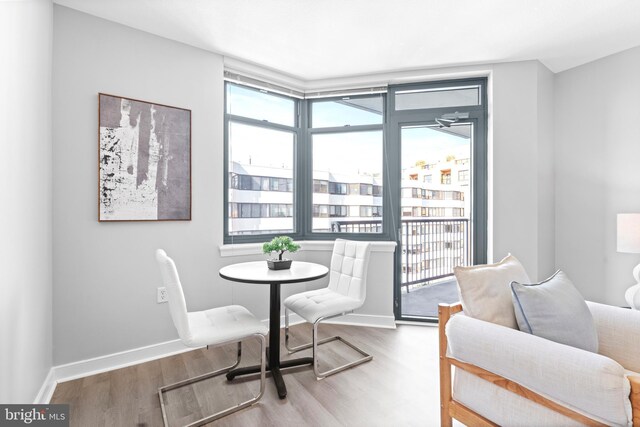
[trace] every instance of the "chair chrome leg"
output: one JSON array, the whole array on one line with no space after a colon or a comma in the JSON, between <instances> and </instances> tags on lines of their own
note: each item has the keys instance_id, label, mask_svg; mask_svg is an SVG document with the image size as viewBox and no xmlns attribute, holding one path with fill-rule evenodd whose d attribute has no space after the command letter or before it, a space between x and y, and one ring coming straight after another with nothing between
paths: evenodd
<instances>
[{"instance_id":1,"label":"chair chrome leg","mask_svg":"<svg viewBox=\"0 0 640 427\"><path fill-rule=\"evenodd\" d=\"M289 347L289 333L288 329L289 321L289 315L288 310L285 306L285 345L290 354L303 350L311 348L314 360L313 365L314 374L318 380L366 362L370 361L373 357L350 342L339 336L328 337L318 341L318 328L321 321L331 318L341 316L347 313L342 313L338 315L324 317L319 319L313 324L312 337L311 343L304 344L294 347ZM318 364L318 347L326 343L338 340L342 342L363 356L355 361L346 364L329 370L324 372L320 372Z\"/></svg>"},{"instance_id":2,"label":"chair chrome leg","mask_svg":"<svg viewBox=\"0 0 640 427\"><path fill-rule=\"evenodd\" d=\"M285 347L288 351L289 354L296 352L295 348L290 348L289 345L289 310L285 305Z\"/></svg>"},{"instance_id":3,"label":"chair chrome leg","mask_svg":"<svg viewBox=\"0 0 640 427\"><path fill-rule=\"evenodd\" d=\"M318 328L321 321L327 318L319 318L313 325L313 334L312 338L313 354L314 363L313 364L314 374L318 380L325 378L329 376L353 367L372 360L373 356L365 352L350 342L339 336L328 337L318 341L317 337L318 335ZM340 341L359 353L364 357L332 369L322 372L319 370L318 351L318 346L329 342L336 341Z\"/></svg>"},{"instance_id":4,"label":"chair chrome leg","mask_svg":"<svg viewBox=\"0 0 640 427\"><path fill-rule=\"evenodd\" d=\"M318 321L313 323L312 332L312 340L311 344L312 346L313 368L314 373L319 380L319 374L318 376L319 368L318 347Z\"/></svg>"},{"instance_id":5,"label":"chair chrome leg","mask_svg":"<svg viewBox=\"0 0 640 427\"><path fill-rule=\"evenodd\" d=\"M236 363L231 367L228 369L230 370L235 368L240 364L242 355L242 344L243 343L239 342L237 344Z\"/></svg>"},{"instance_id":6,"label":"chair chrome leg","mask_svg":"<svg viewBox=\"0 0 640 427\"><path fill-rule=\"evenodd\" d=\"M266 382L266 339L264 335L254 333L253 337L259 338L261 345L261 361L260 384L260 389L258 394L252 398L246 401L189 424L185 427L191 427L202 426L239 410L252 405L258 401L263 396ZM237 357L236 361L233 365L208 373L161 387L158 390L164 426L169 426L166 414L165 401L164 403L163 393L226 373L239 365L241 357L241 342L237 342Z\"/></svg>"},{"instance_id":7,"label":"chair chrome leg","mask_svg":"<svg viewBox=\"0 0 640 427\"><path fill-rule=\"evenodd\" d=\"M289 310L285 305L285 347L288 351L288 355L302 350L312 348L312 343L302 344L298 346L291 347L289 344L290 339L289 330Z\"/></svg>"}]
</instances>

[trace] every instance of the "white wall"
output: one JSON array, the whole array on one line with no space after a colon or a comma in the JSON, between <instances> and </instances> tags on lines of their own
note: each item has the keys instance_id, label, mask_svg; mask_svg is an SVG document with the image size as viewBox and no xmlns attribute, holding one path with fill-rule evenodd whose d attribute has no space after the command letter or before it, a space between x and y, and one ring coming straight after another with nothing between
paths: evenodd
<instances>
[{"instance_id":1,"label":"white wall","mask_svg":"<svg viewBox=\"0 0 640 427\"><path fill-rule=\"evenodd\" d=\"M174 258L180 268L190 310L212 305L229 303L232 288L225 286L212 287L220 263L217 244L222 234L222 221L216 220L222 213L222 140L223 112L222 59L216 55L62 7L54 5L53 116L54 239L53 266L54 292L54 361L56 365L170 340L177 337L166 306L156 304L156 287L161 285L154 257L155 248L163 247ZM115 223L97 223L97 131L98 91L185 108L192 110L192 222Z\"/></svg>"},{"instance_id":2,"label":"white wall","mask_svg":"<svg viewBox=\"0 0 640 427\"><path fill-rule=\"evenodd\" d=\"M532 280L541 280L553 273L555 263L554 233L553 130L553 73L536 60L495 65L493 75L493 144L491 148L492 190L492 226L493 260L497 261L510 252L522 262Z\"/></svg>"},{"instance_id":3,"label":"white wall","mask_svg":"<svg viewBox=\"0 0 640 427\"><path fill-rule=\"evenodd\" d=\"M54 363L62 364L170 340L177 338L166 305L155 304L155 288L161 284L152 252L162 246L177 261L190 310L231 303L243 304L262 319L268 318L268 290L250 285L222 282L216 274L221 266L240 261L264 258L260 254L221 256L219 249L222 238L223 63L220 56L61 7L54 6L54 207ZM97 223L97 95L98 91L192 109L193 220L189 222L141 223ZM537 212L548 208L537 179L546 173L542 163L550 153L536 148L542 137L538 123L538 112L547 103L548 77L537 61L406 73L393 78L418 80L470 75L491 75L493 135L492 190L492 250L497 260L509 251L517 255L534 277L547 267L553 255L548 217L539 218ZM373 254L367 302L357 314L364 317L387 318L393 314L392 287L393 258L387 251ZM297 254L298 259L329 263L330 246ZM320 282L283 287L283 296L325 284ZM367 78L392 80L384 75Z\"/></svg>"},{"instance_id":4,"label":"white wall","mask_svg":"<svg viewBox=\"0 0 640 427\"><path fill-rule=\"evenodd\" d=\"M542 64L538 63L537 125L538 175L538 242L537 246L538 254L537 280L543 280L551 275L556 270L555 245L555 160L555 136L554 132L555 114L554 96L555 84L555 75Z\"/></svg>"},{"instance_id":5,"label":"white wall","mask_svg":"<svg viewBox=\"0 0 640 427\"><path fill-rule=\"evenodd\" d=\"M493 195L492 215L493 231L493 260L497 261L510 252L520 259L531 276L535 276L538 268L537 233L537 165L537 63L532 61L496 65L493 74L493 125L492 166L493 177L491 186Z\"/></svg>"},{"instance_id":6,"label":"white wall","mask_svg":"<svg viewBox=\"0 0 640 427\"><path fill-rule=\"evenodd\" d=\"M625 306L624 290L635 282L630 271L640 260L640 255L616 253L616 213L640 212L640 101L640 46L558 74L555 81L556 185L556 256L558 266L566 271L587 299Z\"/></svg>"},{"instance_id":7,"label":"white wall","mask_svg":"<svg viewBox=\"0 0 640 427\"><path fill-rule=\"evenodd\" d=\"M51 247L52 243L51 202L51 54L52 5L48 0L31 0L19 2L0 2L0 133L0 144L2 151L0 158L0 256L3 276L0 282L0 403L29 403L34 401L52 365L51 355L52 345L51 333L52 309Z\"/></svg>"}]
</instances>

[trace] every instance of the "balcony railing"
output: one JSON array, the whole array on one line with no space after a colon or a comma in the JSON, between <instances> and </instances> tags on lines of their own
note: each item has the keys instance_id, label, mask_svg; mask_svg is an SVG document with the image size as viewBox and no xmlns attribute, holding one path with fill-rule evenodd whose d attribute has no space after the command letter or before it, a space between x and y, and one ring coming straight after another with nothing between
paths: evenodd
<instances>
[{"instance_id":1,"label":"balcony railing","mask_svg":"<svg viewBox=\"0 0 640 427\"><path fill-rule=\"evenodd\" d=\"M468 265L470 259L469 236L469 219L464 218L446 219L426 218L428 219L402 219L401 225L402 261L401 286L406 287L408 293L410 285L422 284L452 276L454 267L460 265ZM347 233L352 232L369 233L382 231L382 220L370 220L368 221L340 221L332 222L333 231Z\"/></svg>"},{"instance_id":2,"label":"balcony railing","mask_svg":"<svg viewBox=\"0 0 640 427\"><path fill-rule=\"evenodd\" d=\"M332 232L343 233L382 233L382 220L368 220L360 221L332 221L331 225L332 227Z\"/></svg>"}]
</instances>

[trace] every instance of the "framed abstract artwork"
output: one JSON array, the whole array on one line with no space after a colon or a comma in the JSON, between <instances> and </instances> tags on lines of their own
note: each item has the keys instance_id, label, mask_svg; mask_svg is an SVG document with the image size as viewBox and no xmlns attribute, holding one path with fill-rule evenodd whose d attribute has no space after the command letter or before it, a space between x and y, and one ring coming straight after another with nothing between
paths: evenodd
<instances>
[{"instance_id":1,"label":"framed abstract artwork","mask_svg":"<svg viewBox=\"0 0 640 427\"><path fill-rule=\"evenodd\" d=\"M98 197L98 221L140 221L191 220L191 110L99 93L99 141L98 154L99 158Z\"/></svg>"}]
</instances>

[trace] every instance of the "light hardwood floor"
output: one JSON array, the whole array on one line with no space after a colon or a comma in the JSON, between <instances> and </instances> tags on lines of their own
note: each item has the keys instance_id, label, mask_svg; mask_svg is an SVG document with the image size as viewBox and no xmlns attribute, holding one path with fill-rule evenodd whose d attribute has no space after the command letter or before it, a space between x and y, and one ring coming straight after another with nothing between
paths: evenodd
<instances>
[{"instance_id":1,"label":"light hardwood floor","mask_svg":"<svg viewBox=\"0 0 640 427\"><path fill-rule=\"evenodd\" d=\"M283 372L289 395L280 401L271 378L267 378L265 394L258 404L226 417L210 425L230 426L438 426L439 420L437 328L427 326L399 325L396 330L338 325L320 325L320 337L339 334L375 356L372 361L319 381L315 377L310 367L294 368ZM197 350L137 365L58 384L50 403L70 403L71 426L163 426L157 391L158 387L229 365L234 359L235 345L219 348ZM170 426L184 425L248 397L260 385L256 377L239 378L230 383L222 376L187 387L168 392L166 398ZM321 346L320 365L323 370L359 355L337 341ZM256 341L247 340L243 345L242 366L258 363L258 346ZM292 327L293 345L309 341L311 329L308 323ZM311 353L306 350L291 357ZM289 357L283 348L283 359Z\"/></svg>"}]
</instances>

